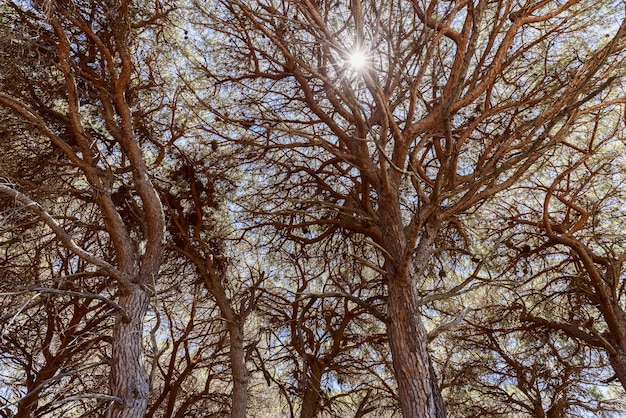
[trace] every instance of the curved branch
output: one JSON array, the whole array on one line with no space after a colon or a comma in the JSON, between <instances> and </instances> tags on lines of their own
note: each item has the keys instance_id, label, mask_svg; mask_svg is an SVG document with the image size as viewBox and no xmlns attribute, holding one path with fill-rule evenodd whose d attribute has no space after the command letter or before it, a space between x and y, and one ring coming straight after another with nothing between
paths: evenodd
<instances>
[{"instance_id":1,"label":"curved branch","mask_svg":"<svg viewBox=\"0 0 626 418\"><path fill-rule=\"evenodd\" d=\"M118 282L123 289L128 290L132 287L131 282L127 275L120 271L114 266L80 247L76 244L72 238L41 205L31 199L22 193L5 184L0 184L0 193L4 194L11 197L32 211L43 220L46 225L51 229L64 246L82 259L101 268Z\"/></svg>"},{"instance_id":2,"label":"curved branch","mask_svg":"<svg viewBox=\"0 0 626 418\"><path fill-rule=\"evenodd\" d=\"M323 298L343 298L348 300L354 303L362 308L368 312L379 320L384 323L388 323L389 319L388 315L384 313L379 311L369 304L368 302L351 295L345 293L337 292L327 292L325 293L307 293L303 294L297 299L293 301L295 303L306 299Z\"/></svg>"},{"instance_id":3,"label":"curved branch","mask_svg":"<svg viewBox=\"0 0 626 418\"><path fill-rule=\"evenodd\" d=\"M130 323L131 321L124 309L118 304L114 301L104 296L97 294L84 292L80 292L67 290L50 288L42 287L20 286L15 287L20 290L32 291L40 293L50 293L54 294L65 295L88 298L102 301L114 308L121 315L123 322Z\"/></svg>"}]
</instances>

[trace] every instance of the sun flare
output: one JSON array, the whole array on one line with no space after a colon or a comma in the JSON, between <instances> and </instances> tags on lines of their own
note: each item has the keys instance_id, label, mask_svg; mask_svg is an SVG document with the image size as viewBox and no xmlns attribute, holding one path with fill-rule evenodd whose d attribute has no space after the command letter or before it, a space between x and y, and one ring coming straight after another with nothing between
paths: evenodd
<instances>
[{"instance_id":1,"label":"sun flare","mask_svg":"<svg viewBox=\"0 0 626 418\"><path fill-rule=\"evenodd\" d=\"M351 53L348 57L348 62L351 67L356 70L360 70L366 67L368 62L368 58L365 52L359 49L357 49Z\"/></svg>"}]
</instances>

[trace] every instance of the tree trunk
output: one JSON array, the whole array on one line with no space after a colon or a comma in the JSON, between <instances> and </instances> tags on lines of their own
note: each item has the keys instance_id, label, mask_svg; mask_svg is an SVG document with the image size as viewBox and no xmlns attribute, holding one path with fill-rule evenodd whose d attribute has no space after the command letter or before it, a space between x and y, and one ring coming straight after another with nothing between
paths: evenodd
<instances>
[{"instance_id":1,"label":"tree trunk","mask_svg":"<svg viewBox=\"0 0 626 418\"><path fill-rule=\"evenodd\" d=\"M249 381L249 374L246 363L244 344L245 339L243 326L245 319L241 315L237 314L231 303L231 300L227 297L222 278L211 264L209 270L204 270L203 277L206 289L214 296L223 317L227 324L230 342L229 345L230 352L229 356L233 386L231 401L231 418L245 418L248 399L247 389ZM197 259L193 262L201 268L205 265L206 261L199 263Z\"/></svg>"},{"instance_id":2,"label":"tree trunk","mask_svg":"<svg viewBox=\"0 0 626 418\"><path fill-rule=\"evenodd\" d=\"M14 418L28 418L32 416L32 412L36 410L38 405L39 398L38 393L28 393L24 399L19 403L18 410Z\"/></svg>"},{"instance_id":3,"label":"tree trunk","mask_svg":"<svg viewBox=\"0 0 626 418\"><path fill-rule=\"evenodd\" d=\"M130 318L130 322L125 322L118 314L113 329L111 377L110 382L112 395L121 399L121 403L113 402L106 414L106 418L143 418L146 412L149 394L149 386L144 362L143 339L143 321L149 305L149 293L136 283L131 292L120 296L119 304Z\"/></svg>"},{"instance_id":4,"label":"tree trunk","mask_svg":"<svg viewBox=\"0 0 626 418\"><path fill-rule=\"evenodd\" d=\"M39 395L42 390L32 391L29 387L29 392L25 396L18 404L18 410L14 417L15 418L30 418L33 413L37 409L39 401Z\"/></svg>"},{"instance_id":5,"label":"tree trunk","mask_svg":"<svg viewBox=\"0 0 626 418\"><path fill-rule=\"evenodd\" d=\"M312 359L312 361L307 363L309 370L307 377L306 387L302 402L302 406L300 414L300 418L314 418L319 408L321 384L321 379L324 372L324 368L317 359Z\"/></svg>"},{"instance_id":6,"label":"tree trunk","mask_svg":"<svg viewBox=\"0 0 626 418\"><path fill-rule=\"evenodd\" d=\"M446 418L445 408L430 360L427 348L427 333L421 321L416 301L415 288L409 280L401 278L395 278L389 281L389 290L388 301L390 320L387 330L403 416L407 418Z\"/></svg>"},{"instance_id":7,"label":"tree trunk","mask_svg":"<svg viewBox=\"0 0 626 418\"><path fill-rule=\"evenodd\" d=\"M427 332L422 322L418 304L417 285L418 276L429 265L437 234L437 218L421 226L417 248L415 248L415 238L411 237L411 243L407 242L406 231L404 227L396 188L390 188L387 193L381 194L379 210L382 236L381 244L387 252L387 259L384 266L387 277L389 321L387 325L387 333L391 352L401 409L405 418L446 418L446 413L444 404L427 348Z\"/></svg>"},{"instance_id":8,"label":"tree trunk","mask_svg":"<svg viewBox=\"0 0 626 418\"><path fill-rule=\"evenodd\" d=\"M609 345L612 346L612 349L606 348L610 363L615 373L615 376L619 381L624 389L626 389L626 316L617 302L612 301L605 303L604 309L601 309L604 317L607 321L610 341Z\"/></svg>"},{"instance_id":9,"label":"tree trunk","mask_svg":"<svg viewBox=\"0 0 626 418\"><path fill-rule=\"evenodd\" d=\"M619 381L624 388L626 388L626 354L622 350L618 350L615 354L609 355L609 359L612 367L615 373L615 376Z\"/></svg>"},{"instance_id":10,"label":"tree trunk","mask_svg":"<svg viewBox=\"0 0 626 418\"><path fill-rule=\"evenodd\" d=\"M249 379L245 356L243 328L240 320L235 322L230 322L228 327L230 338L230 361L231 365L233 382L232 403L231 418L245 418L248 398L247 393L247 388Z\"/></svg>"}]
</instances>

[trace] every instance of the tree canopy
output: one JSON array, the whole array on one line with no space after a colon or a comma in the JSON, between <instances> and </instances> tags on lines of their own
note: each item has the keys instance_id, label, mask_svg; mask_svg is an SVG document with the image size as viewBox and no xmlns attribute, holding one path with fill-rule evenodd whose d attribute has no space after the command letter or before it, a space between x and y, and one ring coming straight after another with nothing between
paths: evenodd
<instances>
[{"instance_id":1,"label":"tree canopy","mask_svg":"<svg viewBox=\"0 0 626 418\"><path fill-rule=\"evenodd\" d=\"M626 249L624 240L626 100L623 75L626 55L626 4L614 1L568 0L235 0L134 2L130 0L10 0L0 6L0 276L0 417L356 417L567 417L618 416L626 412Z\"/></svg>"}]
</instances>

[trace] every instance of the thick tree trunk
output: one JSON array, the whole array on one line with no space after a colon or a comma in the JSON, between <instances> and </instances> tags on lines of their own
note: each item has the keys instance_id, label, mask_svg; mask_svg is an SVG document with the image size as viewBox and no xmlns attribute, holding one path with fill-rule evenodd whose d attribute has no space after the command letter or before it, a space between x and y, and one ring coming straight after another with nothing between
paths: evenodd
<instances>
[{"instance_id":1,"label":"thick tree trunk","mask_svg":"<svg viewBox=\"0 0 626 418\"><path fill-rule=\"evenodd\" d=\"M416 302L415 289L410 281L399 278L389 281L388 303L390 319L387 331L390 345L402 412L405 418L446 418L445 408L430 360L427 348L427 333L420 319L420 314Z\"/></svg>"},{"instance_id":2,"label":"thick tree trunk","mask_svg":"<svg viewBox=\"0 0 626 418\"><path fill-rule=\"evenodd\" d=\"M130 318L130 322L124 322L118 314L113 331L111 377L110 375L111 394L121 399L121 403L113 402L106 414L106 418L143 418L146 412L149 394L149 386L144 361L143 338L143 321L149 305L149 293L139 285L134 285L132 291L119 297L119 304Z\"/></svg>"},{"instance_id":3,"label":"thick tree trunk","mask_svg":"<svg viewBox=\"0 0 626 418\"><path fill-rule=\"evenodd\" d=\"M300 418L314 418L319 408L321 384L321 379L324 373L324 367L319 362L314 359L308 364L309 368L309 374L308 372L305 391L302 402L302 406L300 414Z\"/></svg>"},{"instance_id":4,"label":"thick tree trunk","mask_svg":"<svg viewBox=\"0 0 626 418\"><path fill-rule=\"evenodd\" d=\"M14 418L29 418L33 416L33 412L37 409L39 401L39 396L40 390L32 391L29 387L29 391L24 398L20 401L18 406L18 410Z\"/></svg>"},{"instance_id":5,"label":"thick tree trunk","mask_svg":"<svg viewBox=\"0 0 626 418\"><path fill-rule=\"evenodd\" d=\"M243 325L239 321L229 323L230 347L230 361L231 365L233 382L232 403L231 418L245 418L248 398L247 391L249 376L246 365L244 345Z\"/></svg>"},{"instance_id":6,"label":"thick tree trunk","mask_svg":"<svg viewBox=\"0 0 626 418\"><path fill-rule=\"evenodd\" d=\"M387 193L382 194L379 209L382 237L381 244L387 252L385 267L388 290L388 298L389 322L387 326L387 333L390 346L401 409L405 418L446 418L446 413L444 404L427 348L427 333L421 319L418 303L417 290L419 274L426 269L430 261L437 234L437 219L420 227L419 242L415 249L415 237L410 237L411 243L407 242L407 233L404 227L396 188L390 188Z\"/></svg>"}]
</instances>

